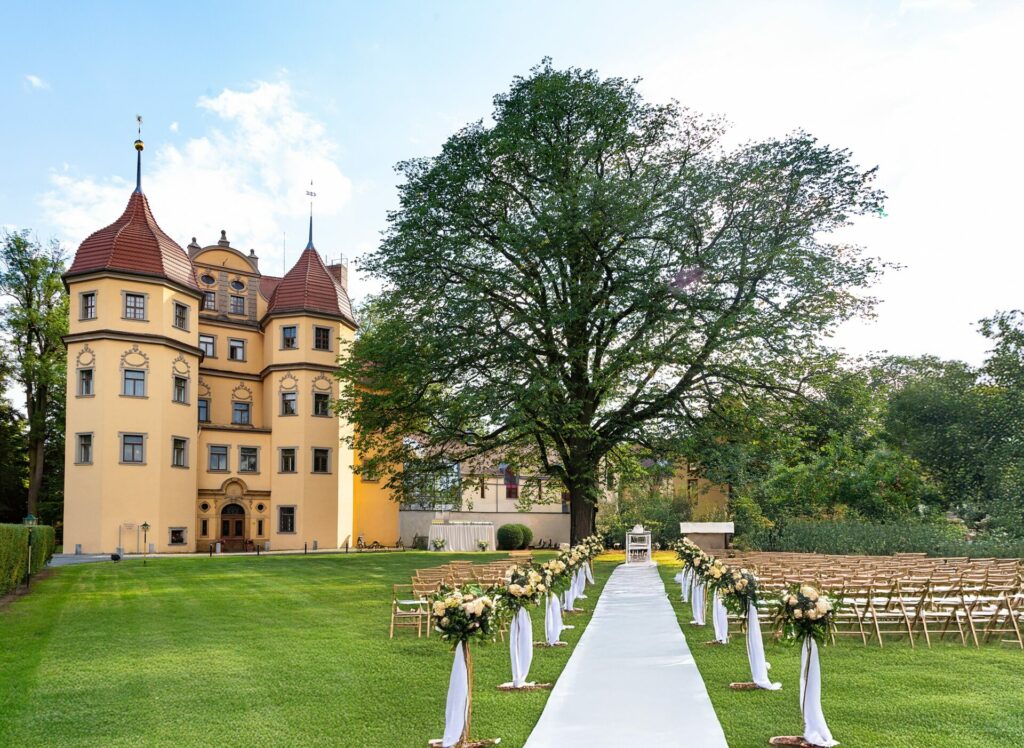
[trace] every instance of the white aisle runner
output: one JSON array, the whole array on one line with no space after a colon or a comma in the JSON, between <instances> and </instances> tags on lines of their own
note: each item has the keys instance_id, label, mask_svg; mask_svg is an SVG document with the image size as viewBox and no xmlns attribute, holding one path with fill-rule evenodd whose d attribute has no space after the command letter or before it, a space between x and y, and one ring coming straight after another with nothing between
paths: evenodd
<instances>
[{"instance_id":1,"label":"white aisle runner","mask_svg":"<svg viewBox=\"0 0 1024 748\"><path fill-rule=\"evenodd\" d=\"M526 744L526 748L552 748L646 746L661 748L727 748L724 734L668 598L656 566L618 566L602 592L594 614L554 688L540 718Z\"/></svg>"}]
</instances>

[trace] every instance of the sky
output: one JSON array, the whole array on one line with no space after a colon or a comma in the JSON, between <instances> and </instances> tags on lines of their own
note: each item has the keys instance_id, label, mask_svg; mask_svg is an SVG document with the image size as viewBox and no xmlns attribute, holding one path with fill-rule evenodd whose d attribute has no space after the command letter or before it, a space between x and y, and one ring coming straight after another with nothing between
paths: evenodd
<instances>
[{"instance_id":1,"label":"sky","mask_svg":"<svg viewBox=\"0 0 1024 748\"><path fill-rule=\"evenodd\" d=\"M233 246L257 251L262 272L280 275L306 243L309 180L315 185L316 245L328 260L343 256L353 265L350 291L356 303L376 288L358 269L358 257L377 245L388 211L397 207L395 164L407 158L432 156L461 125L490 117L493 96L548 55L557 67L595 68L602 76L639 77L642 93L651 101L677 100L692 110L727 117L729 145L804 129L828 144L851 149L856 164L879 167L878 185L889 194L886 215L860 219L840 237L899 267L871 291L881 300L874 320L847 322L832 342L850 353L931 354L980 364L988 347L975 323L998 310L1021 308L1024 259L1017 222L1024 169L1021 84L1024 62L1024 3L960 0L677 2L342 2L81 3L7 0L0 5L0 28L5 29L0 84L5 113L0 122L0 227L33 229L40 239L58 238L71 254L84 237L120 216L134 183L136 114L143 115L144 188L160 226L179 243L213 244L223 228Z\"/></svg>"}]
</instances>

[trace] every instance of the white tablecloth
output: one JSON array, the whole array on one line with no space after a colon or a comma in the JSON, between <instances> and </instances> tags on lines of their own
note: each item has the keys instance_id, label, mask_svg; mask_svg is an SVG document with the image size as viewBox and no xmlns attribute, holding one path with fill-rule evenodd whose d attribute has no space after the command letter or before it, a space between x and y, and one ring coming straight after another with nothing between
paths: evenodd
<instances>
[{"instance_id":1,"label":"white tablecloth","mask_svg":"<svg viewBox=\"0 0 1024 748\"><path fill-rule=\"evenodd\" d=\"M428 546L430 550L434 550L433 541L440 538L446 540L445 551L479 551L478 543L482 540L488 542L488 550L492 551L496 549L495 536L495 531L493 523L485 524L432 524L429 531Z\"/></svg>"}]
</instances>

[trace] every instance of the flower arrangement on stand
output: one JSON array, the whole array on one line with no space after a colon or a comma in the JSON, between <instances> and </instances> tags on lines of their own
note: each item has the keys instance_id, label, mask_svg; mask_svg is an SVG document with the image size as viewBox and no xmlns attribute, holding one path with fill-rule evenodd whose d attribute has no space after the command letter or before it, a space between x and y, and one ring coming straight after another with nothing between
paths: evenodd
<instances>
[{"instance_id":1,"label":"flower arrangement on stand","mask_svg":"<svg viewBox=\"0 0 1024 748\"><path fill-rule=\"evenodd\" d=\"M486 552L489 547L489 541L481 539L477 543L478 549L482 552Z\"/></svg>"},{"instance_id":2,"label":"flower arrangement on stand","mask_svg":"<svg viewBox=\"0 0 1024 748\"><path fill-rule=\"evenodd\" d=\"M445 730L443 739L430 741L430 746L437 748L472 748L497 744L501 740L475 740L470 737L471 727L473 669L470 645L473 640L483 643L495 641L499 627L500 591L493 588L484 588L474 583L458 587L444 586L430 598L432 616L441 639L454 645L454 660L447 693Z\"/></svg>"},{"instance_id":3,"label":"flower arrangement on stand","mask_svg":"<svg viewBox=\"0 0 1024 748\"><path fill-rule=\"evenodd\" d=\"M732 588L732 569L719 558L711 558L708 563L703 574L706 588L712 592L712 614L715 639L705 644L714 645L723 645L728 643L728 618L724 598Z\"/></svg>"},{"instance_id":4,"label":"flower arrangement on stand","mask_svg":"<svg viewBox=\"0 0 1024 748\"><path fill-rule=\"evenodd\" d=\"M818 653L818 645L826 646L834 632L837 601L811 584L792 585L789 590L781 596L776 606L775 619L785 640L801 643L802 654L801 659L800 705L804 723L804 732L802 736L784 736L774 737L768 742L773 745L790 745L828 748L839 744L833 738L825 721L821 705L821 674Z\"/></svg>"},{"instance_id":5,"label":"flower arrangement on stand","mask_svg":"<svg viewBox=\"0 0 1024 748\"><path fill-rule=\"evenodd\" d=\"M578 587L579 583L578 573L582 570L582 564L584 560L582 550L579 546L575 546L566 551L562 551L556 558L565 565L565 572L568 578L568 585L562 594L562 613L571 613L582 612L582 609L575 608L574 605L579 593Z\"/></svg>"},{"instance_id":6,"label":"flower arrangement on stand","mask_svg":"<svg viewBox=\"0 0 1024 748\"><path fill-rule=\"evenodd\" d=\"M446 546L446 540L443 538L434 538L431 542L432 546L435 551L442 551Z\"/></svg>"},{"instance_id":7,"label":"flower arrangement on stand","mask_svg":"<svg viewBox=\"0 0 1024 748\"><path fill-rule=\"evenodd\" d=\"M504 585L504 593L501 598L501 613L510 620L509 637L512 677L512 681L498 686L499 690L507 691L516 690L534 690L551 688L551 683L538 684L527 680L532 659L533 644L532 635L532 623L529 613L529 607L540 605L546 598L549 588L549 576L533 566L522 566L516 565L509 568L505 576Z\"/></svg>"},{"instance_id":8,"label":"flower arrangement on stand","mask_svg":"<svg viewBox=\"0 0 1024 748\"><path fill-rule=\"evenodd\" d=\"M691 590L690 599L693 616L692 624L698 626L705 626L706 598L706 576L711 560L703 551L698 548L694 551L687 546L684 551L688 567L691 571Z\"/></svg>"},{"instance_id":9,"label":"flower arrangement on stand","mask_svg":"<svg viewBox=\"0 0 1024 748\"><path fill-rule=\"evenodd\" d=\"M573 628L562 623L560 595L568 588L571 576L564 562L558 558L554 558L542 563L537 569L542 578L542 583L546 589L545 622L545 641L537 644L550 647L567 646L566 642L560 641L561 632L567 628Z\"/></svg>"},{"instance_id":10,"label":"flower arrangement on stand","mask_svg":"<svg viewBox=\"0 0 1024 748\"><path fill-rule=\"evenodd\" d=\"M746 631L746 645L752 680L745 682L735 682L730 684L730 688L737 690L779 690L782 684L771 682L768 676L770 665L765 659L763 643L757 607L759 599L759 581L756 574L744 568L730 570L728 583L724 588L724 603L728 611L744 619L741 627Z\"/></svg>"}]
</instances>

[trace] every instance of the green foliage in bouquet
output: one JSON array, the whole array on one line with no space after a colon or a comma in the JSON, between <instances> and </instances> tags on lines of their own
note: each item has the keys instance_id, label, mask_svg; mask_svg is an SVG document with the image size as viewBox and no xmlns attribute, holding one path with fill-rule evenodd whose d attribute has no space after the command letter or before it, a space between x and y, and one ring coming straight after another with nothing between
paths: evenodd
<instances>
[{"instance_id":1,"label":"green foliage in bouquet","mask_svg":"<svg viewBox=\"0 0 1024 748\"><path fill-rule=\"evenodd\" d=\"M724 588L722 593L723 601L727 609L735 615L746 616L750 605L757 606L759 581L755 574L745 568L737 569L733 568L729 570L728 583Z\"/></svg>"},{"instance_id":2,"label":"green foliage in bouquet","mask_svg":"<svg viewBox=\"0 0 1024 748\"><path fill-rule=\"evenodd\" d=\"M782 594L777 604L775 616L776 623L781 625L784 640L798 642L809 636L824 647L828 642L829 635L835 627L835 617L838 601L810 584L801 585L793 584L786 593Z\"/></svg>"},{"instance_id":3,"label":"green foliage in bouquet","mask_svg":"<svg viewBox=\"0 0 1024 748\"><path fill-rule=\"evenodd\" d=\"M474 583L455 587L443 586L431 597L431 606L436 630L444 640L454 645L472 640L494 641L498 632L498 621L497 608L501 601L501 590L491 587L485 588Z\"/></svg>"},{"instance_id":4,"label":"green foliage in bouquet","mask_svg":"<svg viewBox=\"0 0 1024 748\"><path fill-rule=\"evenodd\" d=\"M514 614L524 607L539 605L544 599L550 587L547 582L548 576L539 569L532 566L523 566L517 565L509 568L505 575L504 592L501 598L501 606L503 611Z\"/></svg>"},{"instance_id":5,"label":"green foliage in bouquet","mask_svg":"<svg viewBox=\"0 0 1024 748\"><path fill-rule=\"evenodd\" d=\"M684 537L677 540L673 546L678 558L684 563L684 566L693 566L693 559L707 556L701 548L687 538Z\"/></svg>"},{"instance_id":6,"label":"green foliage in bouquet","mask_svg":"<svg viewBox=\"0 0 1024 748\"><path fill-rule=\"evenodd\" d=\"M722 560L714 557L710 557L702 576L710 593L717 591L723 599L727 595L731 585L731 568Z\"/></svg>"}]
</instances>

